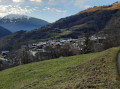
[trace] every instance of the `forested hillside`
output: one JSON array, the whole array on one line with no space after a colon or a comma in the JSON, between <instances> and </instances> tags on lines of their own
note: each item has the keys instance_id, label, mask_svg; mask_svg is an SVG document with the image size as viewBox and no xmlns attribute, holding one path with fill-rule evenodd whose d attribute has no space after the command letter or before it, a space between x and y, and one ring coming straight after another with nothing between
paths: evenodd
<instances>
[{"instance_id":1,"label":"forested hillside","mask_svg":"<svg viewBox=\"0 0 120 89\"><path fill-rule=\"evenodd\" d=\"M64 18L61 19L57 21L56 22L41 28L41 29L34 30L27 32L23 32L21 30L21 32L17 32L9 36L5 37L1 39L0 38L0 49L4 47L2 45L1 47L1 43L5 43L4 48L9 47L7 48L12 48L16 45L13 44L17 44L19 45L24 44L32 40L50 39L68 38L77 38L82 37L86 34L89 33L89 35L99 34L100 36L103 35L107 37L108 43L110 43L109 39L110 40L113 41L113 39L118 38L120 33L119 28L120 30L120 22L119 17L120 19L120 3L118 2L115 3L111 5L96 7L90 8L72 16L71 16ZM113 45L117 45L119 44L115 44ZM115 42L118 43L120 42ZM22 33L22 35L20 33ZM112 36L111 34L112 32ZM19 37L16 37L17 36ZM113 38L110 38L111 37ZM11 45L8 45L9 44Z\"/></svg>"}]
</instances>

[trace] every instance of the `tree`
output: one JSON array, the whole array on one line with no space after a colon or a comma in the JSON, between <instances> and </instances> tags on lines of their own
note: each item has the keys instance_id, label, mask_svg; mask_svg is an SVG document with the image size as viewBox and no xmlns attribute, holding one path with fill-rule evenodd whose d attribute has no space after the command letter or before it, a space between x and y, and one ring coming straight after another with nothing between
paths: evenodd
<instances>
[{"instance_id":1,"label":"tree","mask_svg":"<svg viewBox=\"0 0 120 89\"><path fill-rule=\"evenodd\" d=\"M0 62L0 72L3 68L3 64L1 59Z\"/></svg>"},{"instance_id":2,"label":"tree","mask_svg":"<svg viewBox=\"0 0 120 89\"><path fill-rule=\"evenodd\" d=\"M85 35L85 40L83 50L83 52L81 53L85 54L90 52L90 38L89 40L90 35L91 34L87 33Z\"/></svg>"},{"instance_id":3,"label":"tree","mask_svg":"<svg viewBox=\"0 0 120 89\"><path fill-rule=\"evenodd\" d=\"M30 60L28 56L28 53L27 52L23 50L21 56L21 64L27 64L31 61Z\"/></svg>"}]
</instances>

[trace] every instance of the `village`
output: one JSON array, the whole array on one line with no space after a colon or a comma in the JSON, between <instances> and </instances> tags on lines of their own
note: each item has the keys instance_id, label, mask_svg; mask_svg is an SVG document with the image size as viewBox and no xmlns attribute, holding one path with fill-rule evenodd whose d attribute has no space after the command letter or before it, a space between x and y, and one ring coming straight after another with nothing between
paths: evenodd
<instances>
[{"instance_id":1,"label":"village","mask_svg":"<svg viewBox=\"0 0 120 89\"><path fill-rule=\"evenodd\" d=\"M31 44L26 45L22 45L20 49L19 48L19 53L18 51L13 53L9 51L1 51L0 62L0 68L4 68L4 69L9 67L18 66L16 65L26 64L32 62L47 60L57 58L70 56L84 54L88 52L93 50L94 53L94 51L98 52L96 51L101 51L102 49L103 43L102 45L103 41L107 38L103 37L99 37L91 36L88 40L91 42L87 42L87 39L85 37L77 39L63 39L53 40L49 40L45 42L39 42ZM91 50L89 50L87 46L91 47ZM17 57L16 55L17 53Z\"/></svg>"}]
</instances>

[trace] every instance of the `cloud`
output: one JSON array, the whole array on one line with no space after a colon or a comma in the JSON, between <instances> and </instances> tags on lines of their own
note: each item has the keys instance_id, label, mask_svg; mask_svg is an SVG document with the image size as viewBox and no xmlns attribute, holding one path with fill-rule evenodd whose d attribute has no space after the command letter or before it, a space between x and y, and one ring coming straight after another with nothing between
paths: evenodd
<instances>
[{"instance_id":1,"label":"cloud","mask_svg":"<svg viewBox=\"0 0 120 89\"><path fill-rule=\"evenodd\" d=\"M60 10L56 9L55 11L58 13L66 13L68 11L64 10Z\"/></svg>"},{"instance_id":2,"label":"cloud","mask_svg":"<svg viewBox=\"0 0 120 89\"><path fill-rule=\"evenodd\" d=\"M85 5L84 8L87 9L93 6L88 5Z\"/></svg>"},{"instance_id":3,"label":"cloud","mask_svg":"<svg viewBox=\"0 0 120 89\"><path fill-rule=\"evenodd\" d=\"M22 14L31 13L36 9L34 8L30 9L19 7L21 6L17 6L7 5L0 5L0 17L2 17L9 14Z\"/></svg>"},{"instance_id":4,"label":"cloud","mask_svg":"<svg viewBox=\"0 0 120 89\"><path fill-rule=\"evenodd\" d=\"M83 3L87 0L75 0L74 5L77 6L81 6L83 4L85 4Z\"/></svg>"},{"instance_id":5,"label":"cloud","mask_svg":"<svg viewBox=\"0 0 120 89\"><path fill-rule=\"evenodd\" d=\"M31 2L35 2L42 3L44 1L40 0L30 0Z\"/></svg>"},{"instance_id":6,"label":"cloud","mask_svg":"<svg viewBox=\"0 0 120 89\"><path fill-rule=\"evenodd\" d=\"M55 0L48 0L48 4L52 5L56 5L56 4Z\"/></svg>"},{"instance_id":7,"label":"cloud","mask_svg":"<svg viewBox=\"0 0 120 89\"><path fill-rule=\"evenodd\" d=\"M61 0L62 3L66 2L68 0Z\"/></svg>"},{"instance_id":8,"label":"cloud","mask_svg":"<svg viewBox=\"0 0 120 89\"><path fill-rule=\"evenodd\" d=\"M68 12L65 10L61 10L54 8L45 7L43 10L44 11L48 11L58 13L56 14L63 13L64 14Z\"/></svg>"},{"instance_id":9,"label":"cloud","mask_svg":"<svg viewBox=\"0 0 120 89\"><path fill-rule=\"evenodd\" d=\"M16 3L24 2L24 0L11 0Z\"/></svg>"},{"instance_id":10,"label":"cloud","mask_svg":"<svg viewBox=\"0 0 120 89\"><path fill-rule=\"evenodd\" d=\"M67 6L65 5L72 3L70 2L74 0L48 0L48 2L45 2L49 5L53 6L57 5L55 6L60 5L61 5L64 6L62 5Z\"/></svg>"},{"instance_id":11,"label":"cloud","mask_svg":"<svg viewBox=\"0 0 120 89\"><path fill-rule=\"evenodd\" d=\"M89 2L93 0L75 0L74 3L74 5L78 7L87 9L88 8L92 6L86 5L86 2Z\"/></svg>"}]
</instances>

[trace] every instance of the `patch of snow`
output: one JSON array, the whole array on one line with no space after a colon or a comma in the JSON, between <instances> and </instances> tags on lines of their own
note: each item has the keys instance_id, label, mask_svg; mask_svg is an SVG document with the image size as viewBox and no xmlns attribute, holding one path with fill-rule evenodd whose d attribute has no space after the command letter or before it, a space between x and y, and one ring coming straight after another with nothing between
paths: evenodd
<instances>
[{"instance_id":1,"label":"patch of snow","mask_svg":"<svg viewBox=\"0 0 120 89\"><path fill-rule=\"evenodd\" d=\"M30 17L24 15L14 14L10 14L8 15L3 17L2 19L9 19L11 21L15 19L24 19L25 18L29 20Z\"/></svg>"}]
</instances>

